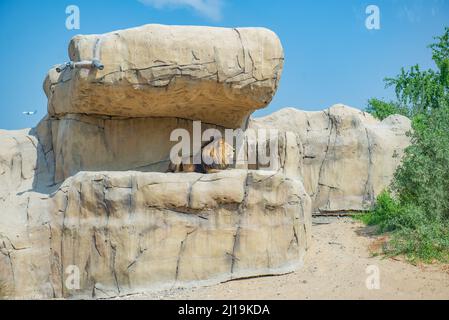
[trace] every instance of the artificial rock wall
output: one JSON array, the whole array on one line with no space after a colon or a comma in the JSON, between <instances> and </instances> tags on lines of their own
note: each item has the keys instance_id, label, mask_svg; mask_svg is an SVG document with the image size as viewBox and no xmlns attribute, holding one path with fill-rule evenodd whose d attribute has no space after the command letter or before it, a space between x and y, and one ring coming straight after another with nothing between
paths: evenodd
<instances>
[{"instance_id":1,"label":"artificial rock wall","mask_svg":"<svg viewBox=\"0 0 449 320\"><path fill-rule=\"evenodd\" d=\"M53 67L44 81L44 89L48 97L48 114L35 129L0 132L0 293L10 298L104 298L181 286L194 286L247 277L278 274L298 270L311 243L311 213L329 214L365 210L373 206L376 195L388 186L409 142L410 121L404 117L393 116L381 122L358 110L340 104L322 112L306 112L287 108L265 118L248 120L251 113L268 105L277 90L283 66L283 50L275 33L263 28L220 28L149 25L102 35L76 36L69 45L69 57L74 62L99 59L105 69L66 69L60 74ZM245 129L244 148L249 149L258 133L249 129L275 129L276 148L269 153L275 156L270 166L246 163L236 165L227 170L207 175L188 173L168 174L169 154L175 142L169 140L173 129L184 129L193 135L193 121L202 121L200 134L209 129ZM76 290L66 284L72 266L79 271L80 287ZM264 149L270 141L256 141L255 150Z\"/></svg>"},{"instance_id":2,"label":"artificial rock wall","mask_svg":"<svg viewBox=\"0 0 449 320\"><path fill-rule=\"evenodd\" d=\"M48 98L48 114L35 129L0 133L1 200L5 203L0 215L0 277L3 295L15 298L101 298L181 286L194 286L247 277L287 273L296 270L302 265L311 236L311 201L302 184L302 145L297 135L283 132L276 136L275 162L269 167L241 164L236 168L209 175L190 173L167 174L170 151L175 142L169 141L173 129L185 129L192 134L193 121L202 121L201 135L206 129L246 129L250 113L270 103L278 85L283 65L283 52L279 39L271 31L260 28L233 29L150 25L103 35L74 37L69 46L69 55L72 62L100 59L105 69L65 69L61 74L52 68L43 85ZM67 280L74 268L80 272L79 288L68 287Z\"/></svg>"}]
</instances>

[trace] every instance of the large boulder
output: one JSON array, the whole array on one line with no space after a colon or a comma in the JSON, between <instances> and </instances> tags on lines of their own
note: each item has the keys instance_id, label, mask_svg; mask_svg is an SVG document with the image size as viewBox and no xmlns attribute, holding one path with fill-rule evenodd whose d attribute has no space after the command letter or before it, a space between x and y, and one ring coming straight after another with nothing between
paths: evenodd
<instances>
[{"instance_id":1,"label":"large boulder","mask_svg":"<svg viewBox=\"0 0 449 320\"><path fill-rule=\"evenodd\" d=\"M50 70L43 87L49 99L48 114L34 130L0 131L0 275L0 283L8 288L8 294L15 298L109 297L177 286L194 286L247 277L278 274L294 271L303 263L304 254L310 242L312 206L316 212L325 213L367 209L373 204L375 195L387 186L409 140L405 134L410 128L410 120L395 115L381 122L362 112L343 106L336 106L323 112L308 113L290 109L253 121L248 129L249 114L268 105L276 91L282 71L283 51L279 40L273 32L262 28L219 28L149 25L102 35L77 36L70 42L69 55L72 62L101 60L105 68ZM210 128L223 134L228 129L238 129L242 139L239 150L246 156L227 170L207 175L195 173L167 173L171 149L179 141L171 141L171 133L182 128L189 139L208 140L201 135ZM202 121L201 129L194 129L195 121ZM76 275L80 275L80 287L76 288ZM274 129L269 133L250 129Z\"/></svg>"},{"instance_id":2,"label":"large boulder","mask_svg":"<svg viewBox=\"0 0 449 320\"><path fill-rule=\"evenodd\" d=\"M44 298L77 297L88 298L111 297L177 286L196 286L245 277L280 274L297 270L303 263L305 253L311 239L311 201L301 183L302 147L297 135L286 133L276 135L277 157L272 170L263 166L242 166L245 170L228 170L212 175L147 173L140 171L100 172L76 172L65 178L62 184L54 184L55 169L59 170L55 160L63 154L69 159L71 152L61 153L53 150L53 142L60 147L65 144L89 145L89 139L103 135L87 130L89 122L94 123L95 118L64 119L74 125L86 125L66 136L52 137L52 127L60 126L53 119L45 118L35 130L0 131L0 199L2 203L0 231L0 280L10 298ZM97 144L71 156L84 160L101 156L102 150L108 155L114 150L112 144L101 150ZM132 152L138 152L128 141L126 151L115 156L125 167L134 161ZM111 127L123 127L112 136L120 138L120 132L127 132L131 138L133 119L119 124L110 123ZM71 290L68 284L73 271L78 271L81 277L80 290ZM142 136L141 144L144 151L147 137Z\"/></svg>"},{"instance_id":3,"label":"large boulder","mask_svg":"<svg viewBox=\"0 0 449 320\"><path fill-rule=\"evenodd\" d=\"M410 139L407 134L411 129L411 122L408 118L397 115L391 116L383 121L379 121L365 112L342 105L336 105L326 110L318 112L308 112L290 108L281 110L264 118L255 119L250 123L250 128L274 128L299 135L301 141L304 147L303 177L306 190L313 200L313 213L330 214L336 214L354 211L362 211L371 209L375 202L376 196L390 185L394 174L401 161L404 149L410 144Z\"/></svg>"},{"instance_id":4,"label":"large boulder","mask_svg":"<svg viewBox=\"0 0 449 320\"><path fill-rule=\"evenodd\" d=\"M65 182L56 196L55 217L51 224L51 244L52 268L57 296L108 297L176 286L202 285L246 277L279 274L293 271L302 265L305 252L311 236L311 203L300 182L272 172L236 170L206 176L197 174L119 173L81 173ZM81 272L81 286L79 291L68 290L60 280L61 274L68 266L76 266Z\"/></svg>"},{"instance_id":5,"label":"large boulder","mask_svg":"<svg viewBox=\"0 0 449 320\"><path fill-rule=\"evenodd\" d=\"M263 28L217 28L150 25L103 35L75 36L69 46L70 67L59 73L53 67L43 84L48 100L48 114L35 129L14 132L0 131L0 221L0 283L8 288L8 294L15 298L108 297L176 286L199 285L247 277L277 274L294 271L301 265L311 237L311 201L302 184L302 145L298 135L284 132L270 136L276 147L270 153L271 163L261 165L244 161L227 170L207 175L192 173L166 174L171 149L179 141L170 141L173 130L183 129L191 139L209 140L201 136L210 128L223 134L226 129L237 129L243 138L242 151L267 149L267 142L241 130L246 129L251 112L268 105L277 89L284 60L282 47L275 33ZM194 129L195 121L202 121L200 130ZM76 288L76 277L80 274L80 287ZM101 69L98 60L105 66Z\"/></svg>"},{"instance_id":6,"label":"large boulder","mask_svg":"<svg viewBox=\"0 0 449 320\"><path fill-rule=\"evenodd\" d=\"M266 107L276 92L282 71L284 58L282 46L278 38L272 31L262 28L223 28L184 26L147 25L142 27L119 31L102 35L74 36L69 46L69 58L75 62L98 59L104 64L104 70L92 69L67 69L59 75L54 68L50 71L44 84L44 88L49 100L48 111L51 116L61 117L68 114L81 114L132 117L172 117L196 120L229 128L236 128L244 126L250 115L255 110Z\"/></svg>"},{"instance_id":7,"label":"large boulder","mask_svg":"<svg viewBox=\"0 0 449 320\"><path fill-rule=\"evenodd\" d=\"M27 191L24 185L18 189L11 189L10 206L0 212L0 280L9 290L10 298L45 298L74 297L91 298L112 297L178 286L182 287L209 284L245 277L280 274L297 270L301 265L311 237L311 202L300 181L286 177L282 172L264 171L231 170L210 175L194 174L172 174L129 172L82 172L68 179L52 193L36 185ZM80 288L69 277L80 274ZM39 176L39 166L44 164L39 161L34 172Z\"/></svg>"},{"instance_id":8,"label":"large boulder","mask_svg":"<svg viewBox=\"0 0 449 320\"><path fill-rule=\"evenodd\" d=\"M0 284L10 297L23 297L36 298L53 296L51 286L48 280L50 276L49 269L51 258L50 253L49 218L52 214L48 201L53 179L51 170L53 163L46 163L44 152L33 130L27 129L16 131L8 131L0 130L0 201L1 205L0 216Z\"/></svg>"}]
</instances>

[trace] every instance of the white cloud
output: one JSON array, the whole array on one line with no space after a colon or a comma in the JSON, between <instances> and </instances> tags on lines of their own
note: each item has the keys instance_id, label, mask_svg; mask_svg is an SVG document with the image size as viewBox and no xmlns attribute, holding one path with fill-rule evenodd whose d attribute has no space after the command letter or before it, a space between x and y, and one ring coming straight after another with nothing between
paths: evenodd
<instances>
[{"instance_id":1,"label":"white cloud","mask_svg":"<svg viewBox=\"0 0 449 320\"><path fill-rule=\"evenodd\" d=\"M160 9L167 7L175 8L184 7L188 7L194 10L200 14L206 17L215 21L219 21L221 18L221 11L223 4L223 0L138 0L142 3Z\"/></svg>"}]
</instances>

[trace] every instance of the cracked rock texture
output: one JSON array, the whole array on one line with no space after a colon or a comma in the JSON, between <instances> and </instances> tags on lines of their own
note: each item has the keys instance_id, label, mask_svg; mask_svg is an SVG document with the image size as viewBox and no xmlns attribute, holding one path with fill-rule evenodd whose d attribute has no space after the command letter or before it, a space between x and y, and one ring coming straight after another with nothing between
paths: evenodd
<instances>
[{"instance_id":1,"label":"cracked rock texture","mask_svg":"<svg viewBox=\"0 0 449 320\"><path fill-rule=\"evenodd\" d=\"M375 196L387 186L409 140L404 133L410 129L410 121L396 115L380 122L360 111L339 105L323 112L308 112L286 109L264 118L251 121L250 128L269 128L280 130L267 140L276 144L268 154L272 161L270 166L261 163L263 150L267 148L267 141L248 129L250 113L268 105L276 91L283 67L283 49L274 32L261 28L240 28L236 29L148 25L102 35L77 36L70 42L69 55L72 61L99 59L105 66L104 70L68 69L61 74L52 69L45 80L44 89L48 97L48 114L35 129L0 132L0 282L6 284L9 296L15 298L57 298L64 297L103 298L182 286L196 286L245 277L279 274L294 271L303 263L303 257L310 243L312 211L330 213L368 209L374 202ZM208 129L216 129L222 133L227 128L244 130L244 150L257 150L257 165L244 163L222 172L206 175L191 173L167 174L170 150L179 141L169 142L173 129L185 129L192 138ZM75 276L80 275L80 289L73 288L70 276ZM200 131L194 132L193 121L203 121Z\"/></svg>"},{"instance_id":2,"label":"cracked rock texture","mask_svg":"<svg viewBox=\"0 0 449 320\"><path fill-rule=\"evenodd\" d=\"M66 180L62 185L54 186L44 150L34 136L34 130L0 134L2 180L11 187L2 189L3 209L0 214L0 279L7 284L13 298L47 298L70 297L95 298L110 297L172 287L208 284L245 277L286 273L295 270L302 265L305 251L310 242L311 214L311 201L299 180L289 178L280 171L263 171L231 170L209 175L130 172L82 172ZM70 290L66 285L70 266L76 266L80 273L80 290Z\"/></svg>"},{"instance_id":3,"label":"cracked rock texture","mask_svg":"<svg viewBox=\"0 0 449 320\"><path fill-rule=\"evenodd\" d=\"M45 81L44 89L48 97L48 114L35 129L18 131L0 131L0 272L0 282L6 285L8 296L13 298L110 297L178 286L200 285L241 278L290 272L301 266L311 237L311 201L302 184L303 148L298 135L289 133L275 134L275 160L271 167L245 164L211 175L158 173L167 170L170 150L176 142L169 142L172 130L185 128L192 138L208 129L246 129L250 114L270 102L278 86L283 64L283 51L279 40L273 32L262 28L245 28L233 29L150 25L103 35L74 37L69 47L69 56L73 62L98 59L105 65L105 70L67 69L60 75L52 68ZM203 121L201 130L193 132L193 121ZM80 274L80 288L71 287L72 281ZM255 150L266 148L266 144L256 141ZM252 141L248 132L244 146L248 149Z\"/></svg>"},{"instance_id":4,"label":"cracked rock texture","mask_svg":"<svg viewBox=\"0 0 449 320\"><path fill-rule=\"evenodd\" d=\"M331 214L346 213L352 211L364 211L372 207L378 194L388 187L399 164L403 155L403 150L410 144L410 140L406 133L411 131L411 123L408 118L397 115L391 116L383 121L379 121L367 113L339 104L321 112L307 112L291 108L285 109L263 118L252 120L250 128L273 128L298 134L304 147L303 178L305 189L312 199L314 213Z\"/></svg>"},{"instance_id":5,"label":"cracked rock texture","mask_svg":"<svg viewBox=\"0 0 449 320\"><path fill-rule=\"evenodd\" d=\"M49 195L52 189L47 187L53 183L51 164L46 164L44 152L39 143L34 131L29 129L17 131L0 131L0 275L0 282L6 284L7 292L13 297L53 297L52 288L49 281L50 275L48 266L51 259L49 224L52 212L49 207Z\"/></svg>"},{"instance_id":6,"label":"cracked rock texture","mask_svg":"<svg viewBox=\"0 0 449 320\"><path fill-rule=\"evenodd\" d=\"M69 265L77 265L81 270L81 291L70 291L63 287L56 276L55 291L63 296L109 297L143 291L153 288L165 288L213 283L249 276L278 274L296 270L302 263L306 247L310 239L310 199L300 183L276 172L235 170L206 176L198 174L119 173L81 173L65 182L55 196L57 217L52 221L51 248L53 275L59 275Z\"/></svg>"},{"instance_id":7,"label":"cracked rock texture","mask_svg":"<svg viewBox=\"0 0 449 320\"><path fill-rule=\"evenodd\" d=\"M257 166L248 170L228 170L212 175L148 173L137 171L109 172L81 172L64 180L62 184L53 184L57 167L52 146L51 123L45 118L36 129L16 131L0 131L0 199L2 203L0 214L0 281L6 284L11 298L48 298L71 297L94 298L111 297L179 286L196 286L245 277L278 274L293 271L300 267L311 236L311 201L301 183L302 147L296 135L283 133L277 136L279 156L273 170ZM71 265L77 267L81 276L80 290L69 290L66 285Z\"/></svg>"},{"instance_id":8,"label":"cracked rock texture","mask_svg":"<svg viewBox=\"0 0 449 320\"><path fill-rule=\"evenodd\" d=\"M409 140L405 134L410 128L410 121L400 116L393 116L381 122L362 112L342 105L338 105L322 112L308 112L286 109L265 118L253 120L250 127L278 128L278 161L271 172L262 166L248 166L240 170L230 170L211 175L146 173L138 169L128 172L80 172L55 185L58 152L54 145L70 144L70 137L86 133L92 126L92 138L104 139L101 130L109 125L97 122L107 120L80 116L63 122L82 126L68 135L53 136L52 128L60 126L55 118L45 118L35 130L0 131L0 199L2 206L0 213L0 280L6 281L12 297L27 298L77 297L94 298L109 297L168 287L207 284L242 277L284 273L293 270L301 264L310 238L310 218L312 210L321 213L335 213L367 209L373 204L375 196L388 185ZM81 290L70 291L64 284L68 276L65 272L72 264L80 268ZM127 154L145 147L141 145L115 155L117 160L123 155L125 170L132 170L132 157ZM142 128L150 119L122 119L124 128L135 121L143 121ZM92 144L98 148L85 149L78 154L98 153L100 144ZM88 143L88 139L72 139L80 146ZM109 144L103 150L113 150L114 142ZM116 128L122 126L112 121L110 126Z\"/></svg>"},{"instance_id":9,"label":"cracked rock texture","mask_svg":"<svg viewBox=\"0 0 449 320\"><path fill-rule=\"evenodd\" d=\"M145 172L166 172L170 162L170 152L173 146L180 141L170 141L170 136L174 129L185 129L190 134L190 147L194 136L193 122L189 120L170 118L144 118L122 119L96 116L76 115L69 115L59 119L52 117L47 117L40 122L36 129L36 133L40 140L48 162L53 165L55 173L54 178L55 182L59 183L81 171L124 171L133 170ZM273 136L276 141L274 153L267 152L267 156L272 160L270 169L276 170L282 169L287 176L302 180L303 154L303 147L298 135L290 132L282 132ZM256 131L251 134L247 131L244 135L243 151L247 154L248 143L252 143L255 154L260 148ZM225 129L218 126L203 124L201 126L201 134L210 129L216 129L225 137ZM236 167L251 170L268 169L263 165L254 165L248 166L244 164ZM268 134L262 141L268 139L267 146L272 138Z\"/></svg>"},{"instance_id":10,"label":"cracked rock texture","mask_svg":"<svg viewBox=\"0 0 449 320\"><path fill-rule=\"evenodd\" d=\"M141 27L113 32L108 34L79 36L73 38L69 46L69 57L73 62L98 59L105 65L104 70L67 70L59 75L54 68L50 71L44 83L44 88L48 98L48 113L52 116L61 117L68 114L80 114L131 117L175 117L201 121L229 128L238 128L245 125L251 113L258 109L266 107L276 92L282 71L284 59L283 48L276 34L265 28L225 28L181 26L147 25Z\"/></svg>"},{"instance_id":11,"label":"cracked rock texture","mask_svg":"<svg viewBox=\"0 0 449 320\"><path fill-rule=\"evenodd\" d=\"M166 172L170 161L170 151L179 141L170 141L171 133L176 129L186 129L192 141L193 136L193 121L174 118L135 118L121 119L102 116L67 115L59 119L54 117L47 117L41 121L37 128L38 135L49 155L55 159L55 182L59 183L81 171L121 171L134 170L148 172ZM217 129L224 135L224 128L201 123L201 134L208 129Z\"/></svg>"}]
</instances>

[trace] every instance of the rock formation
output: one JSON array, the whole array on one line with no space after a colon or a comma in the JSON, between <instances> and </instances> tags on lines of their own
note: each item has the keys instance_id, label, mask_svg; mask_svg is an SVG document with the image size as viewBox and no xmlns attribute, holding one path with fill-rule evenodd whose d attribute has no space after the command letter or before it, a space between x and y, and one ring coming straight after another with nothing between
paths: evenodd
<instances>
[{"instance_id":1,"label":"rock formation","mask_svg":"<svg viewBox=\"0 0 449 320\"><path fill-rule=\"evenodd\" d=\"M44 86L49 99L48 111L51 116L59 117L69 114L81 114L124 117L128 118L157 117L172 117L196 120L229 128L237 128L243 126L253 111L265 107L271 100L278 86L283 65L284 58L282 46L277 36L272 32L263 28L217 28L182 26L147 25L142 27L114 32L109 34L74 37L69 46L69 56L72 61L82 61L98 59L105 65L103 70L66 70L59 75L53 68L49 73Z\"/></svg>"},{"instance_id":2,"label":"rock formation","mask_svg":"<svg viewBox=\"0 0 449 320\"><path fill-rule=\"evenodd\" d=\"M17 207L1 213L3 221L0 236L0 275L14 291L16 297L48 298L63 297L102 298L181 286L200 285L259 275L268 275L291 272L302 265L306 247L310 240L310 222L311 203L300 182L288 179L281 172L234 170L210 175L192 174L172 174L129 172L110 172L80 173L66 180L51 197L31 191L16 197ZM80 269L80 290L72 290L65 285L71 265Z\"/></svg>"},{"instance_id":3,"label":"rock formation","mask_svg":"<svg viewBox=\"0 0 449 320\"><path fill-rule=\"evenodd\" d=\"M251 28L233 29L190 27L172 27L151 25L98 36L76 36L69 45L70 66L80 62L86 66L101 61L105 68L64 68L60 74L53 68L45 80L44 89L48 97L48 114L35 129L0 133L0 198L3 208L0 212L0 280L6 284L14 298L108 297L176 286L200 285L244 277L277 274L294 271L301 265L311 237L311 201L302 184L302 145L297 134L281 133L272 138L276 141L275 160L270 166L243 163L230 170L208 175L189 173L168 174L169 153L175 142L169 140L173 129L184 129L194 137L193 121L202 121L200 135L208 129L245 129L251 112L267 105L276 91L283 66L283 52L279 39L269 30ZM263 148L261 142L255 141L255 150ZM251 148L249 133L244 148Z\"/></svg>"},{"instance_id":4,"label":"rock formation","mask_svg":"<svg viewBox=\"0 0 449 320\"><path fill-rule=\"evenodd\" d=\"M70 63L65 66L51 69L43 85L48 98L48 114L35 129L0 132L0 282L5 283L14 298L102 298L166 288L207 284L247 277L278 274L294 271L303 264L305 252L310 244L312 208L317 213L336 213L370 209L378 192L387 187L409 141L406 135L411 121L399 116L393 116L381 122L360 111L339 105L322 112L306 112L287 108L265 118L249 121L249 115L255 110L266 107L276 92L283 65L283 53L279 38L269 30L258 28L241 28L233 29L150 25L103 35L74 37L69 46ZM227 170L207 175L195 173L166 173L170 162L170 152L177 141L170 141L174 129L184 129L191 140L211 129L222 134L228 129L240 129L244 136L241 151L248 156ZM268 137L253 129L274 129L278 131ZM263 163L261 151L269 149L269 163ZM249 150L255 150L256 163L250 161ZM196 121L202 121L200 129L195 129Z\"/></svg>"},{"instance_id":5,"label":"rock formation","mask_svg":"<svg viewBox=\"0 0 449 320\"><path fill-rule=\"evenodd\" d=\"M65 182L56 196L56 206L53 212L59 212L59 217L52 222L51 246L53 259L50 273L59 279L63 270L71 264L82 268L81 291L73 293L62 286L54 289L64 294L91 295L95 298L134 293L151 289L161 289L175 286L198 285L258 275L269 275L294 271L301 265L310 233L310 200L299 181L290 180L283 175L270 172L237 170L204 176L200 174L121 173L81 173Z\"/></svg>"},{"instance_id":6,"label":"rock formation","mask_svg":"<svg viewBox=\"0 0 449 320\"><path fill-rule=\"evenodd\" d=\"M170 141L171 132L176 129L186 129L193 138L193 125L191 120L172 118L131 118L127 119L102 116L73 115L60 118L48 117L41 121L37 129L41 141L46 141L45 146L55 158L55 182L59 183L81 171L119 171L134 170L150 172L165 172L169 164L170 149L178 142ZM216 129L223 132L224 128L218 126L201 123L202 132L208 129Z\"/></svg>"},{"instance_id":7,"label":"rock formation","mask_svg":"<svg viewBox=\"0 0 449 320\"><path fill-rule=\"evenodd\" d=\"M397 115L391 116L383 121L378 121L369 114L343 105L336 105L321 112L307 112L294 109L285 109L263 118L252 120L250 127L255 128L274 128L299 135L301 141L304 147L303 182L307 192L312 197L314 213L323 214L337 214L355 211L363 211L371 209L377 196L381 192L390 185L394 173L402 158L404 149L411 143L407 134L411 129L411 123L408 118Z\"/></svg>"},{"instance_id":8,"label":"rock formation","mask_svg":"<svg viewBox=\"0 0 449 320\"><path fill-rule=\"evenodd\" d=\"M266 107L276 92L283 66L283 51L280 41L273 32L262 28L237 28L233 29L178 26L146 25L142 27L100 35L74 37L69 46L70 59L76 62L100 59L105 69L76 69L67 68L61 73L56 72L57 67L51 69L44 83L44 89L48 98L48 117L41 123L39 132L47 131L40 140L50 139L44 143L47 149L52 149L56 164L55 182L60 182L81 170L126 170L165 171L169 161L169 152L175 143L170 141L170 133L177 128L184 128L192 132L192 121L202 121L202 131L214 128L222 131L226 128L245 128L251 113L257 109Z\"/></svg>"}]
</instances>

